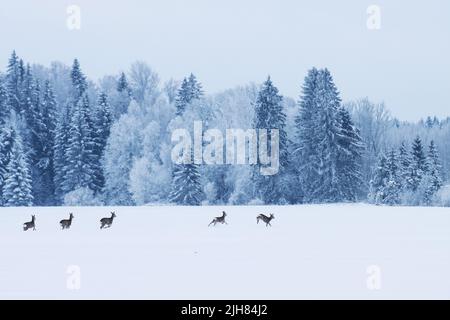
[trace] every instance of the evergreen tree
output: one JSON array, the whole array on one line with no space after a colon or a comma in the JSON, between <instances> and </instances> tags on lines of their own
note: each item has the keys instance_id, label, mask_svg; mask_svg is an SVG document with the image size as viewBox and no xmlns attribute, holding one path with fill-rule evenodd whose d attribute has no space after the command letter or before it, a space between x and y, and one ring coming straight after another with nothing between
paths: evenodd
<instances>
[{"instance_id":1,"label":"evergreen tree","mask_svg":"<svg viewBox=\"0 0 450 320\"><path fill-rule=\"evenodd\" d=\"M411 158L406 145L404 141L403 141L400 146L399 151L399 158L400 174L402 189L406 189L408 186L408 182L410 178L410 176L411 170L410 172L411 164Z\"/></svg>"},{"instance_id":2,"label":"evergreen tree","mask_svg":"<svg viewBox=\"0 0 450 320\"><path fill-rule=\"evenodd\" d=\"M421 139L417 136L412 145L411 160L410 173L408 181L409 189L413 191L416 191L421 182L422 178L427 172L427 162L422 143Z\"/></svg>"},{"instance_id":3,"label":"evergreen tree","mask_svg":"<svg viewBox=\"0 0 450 320\"><path fill-rule=\"evenodd\" d=\"M274 175L269 175L265 176L261 174L260 167L265 165L258 164L255 168L253 176L255 191L256 196L266 203L271 204L276 204L285 201L285 197L287 188L283 183L285 181L280 178L283 176L288 165L288 153L286 128L286 116L283 110L283 99L269 77L264 83L258 95L255 107L255 126L258 130L265 129L269 132L271 129L279 129L279 171ZM268 139L266 147L269 155L272 153L270 140Z\"/></svg>"},{"instance_id":4,"label":"evergreen tree","mask_svg":"<svg viewBox=\"0 0 450 320\"><path fill-rule=\"evenodd\" d=\"M387 166L387 159L385 155L381 154L378 159L377 165L374 171L374 175L370 182L370 192L368 197L371 202L377 204L382 204L385 197L384 192L385 183L389 178L389 174L390 176L389 170Z\"/></svg>"},{"instance_id":5,"label":"evergreen tree","mask_svg":"<svg viewBox=\"0 0 450 320\"><path fill-rule=\"evenodd\" d=\"M36 166L39 172L39 192L34 191L35 204L43 205L47 206L51 205L55 205L55 186L54 181L55 177L54 160L54 150L56 130L56 101L49 81L46 81L42 98L40 105L40 110L42 130L38 134L40 140L39 147L36 151L37 155L36 160Z\"/></svg>"},{"instance_id":6,"label":"evergreen tree","mask_svg":"<svg viewBox=\"0 0 450 320\"><path fill-rule=\"evenodd\" d=\"M0 126L0 205L3 205L4 199L3 195L3 191L4 183L6 178L7 168L10 160L13 143L15 139L15 132L10 125L4 124Z\"/></svg>"},{"instance_id":7,"label":"evergreen tree","mask_svg":"<svg viewBox=\"0 0 450 320\"><path fill-rule=\"evenodd\" d=\"M318 179L314 181L314 187L311 196L311 200L315 202L332 202L339 201L339 181L337 164L337 160L339 151L338 141L340 133L340 126L338 116L338 110L341 102L338 91L328 70L324 69L319 71L318 92L316 103L317 103L317 112L315 115L313 123L317 141L316 150L319 161L316 163L315 168L319 174Z\"/></svg>"},{"instance_id":8,"label":"evergreen tree","mask_svg":"<svg viewBox=\"0 0 450 320\"><path fill-rule=\"evenodd\" d=\"M102 167L101 162L110 132L112 122L109 104L108 103L106 93L100 94L98 103L94 111L93 119L94 131L94 148L93 152L94 160L93 167L94 171L93 184L93 192L100 192L103 188L105 181Z\"/></svg>"},{"instance_id":9,"label":"evergreen tree","mask_svg":"<svg viewBox=\"0 0 450 320\"><path fill-rule=\"evenodd\" d=\"M303 93L299 103L300 110L298 115L295 120L296 128L296 138L294 154L296 165L295 171L299 179L298 187L295 193L298 195L298 202L303 201L310 202L315 182L318 178L318 173L316 170L316 165L319 160L316 148L318 142L316 132L317 127L314 124L314 118L317 112L317 106L316 102L319 72L316 68L309 70L308 74L305 78L302 89Z\"/></svg>"},{"instance_id":10,"label":"evergreen tree","mask_svg":"<svg viewBox=\"0 0 450 320\"><path fill-rule=\"evenodd\" d=\"M68 168L68 162L66 158L66 150L68 145L69 129L69 118L68 111L69 107L66 106L56 122L55 133L55 141L53 149L54 176L55 196L57 203L61 204L65 193L64 186L66 171Z\"/></svg>"},{"instance_id":11,"label":"evergreen tree","mask_svg":"<svg viewBox=\"0 0 450 320\"><path fill-rule=\"evenodd\" d=\"M20 133L16 132L13 136L14 138L11 150L10 159L6 169L3 190L3 202L5 206L31 206L33 203L31 180L31 176L26 155L23 148L22 140Z\"/></svg>"},{"instance_id":12,"label":"evergreen tree","mask_svg":"<svg viewBox=\"0 0 450 320\"><path fill-rule=\"evenodd\" d=\"M177 110L176 115L182 115L186 109L186 108L192 101L196 99L200 99L203 95L202 87L193 74L192 73L188 79L184 78L184 79L178 93L175 103Z\"/></svg>"},{"instance_id":13,"label":"evergreen tree","mask_svg":"<svg viewBox=\"0 0 450 320\"><path fill-rule=\"evenodd\" d=\"M9 60L7 68L6 77L8 98L10 107L14 110L19 113L20 111L20 101L21 97L20 93L21 87L21 72L20 61L15 51L13 51Z\"/></svg>"},{"instance_id":14,"label":"evergreen tree","mask_svg":"<svg viewBox=\"0 0 450 320\"><path fill-rule=\"evenodd\" d=\"M343 107L339 108L340 132L338 140L339 146L339 150L337 162L340 190L340 201L356 201L361 191L362 179L361 166L362 168L362 153L364 149L364 146L358 130L354 125L349 112Z\"/></svg>"},{"instance_id":15,"label":"evergreen tree","mask_svg":"<svg viewBox=\"0 0 450 320\"><path fill-rule=\"evenodd\" d=\"M5 124L6 120L9 116L11 111L10 106L8 102L8 93L5 86L3 82L0 78L0 127Z\"/></svg>"},{"instance_id":16,"label":"evergreen tree","mask_svg":"<svg viewBox=\"0 0 450 320\"><path fill-rule=\"evenodd\" d=\"M389 205L398 205L400 202L401 184L400 169L398 160L396 152L392 149L388 154L386 165L386 167L389 173L389 178L384 182L383 191L383 196L382 203Z\"/></svg>"},{"instance_id":17,"label":"evergreen tree","mask_svg":"<svg viewBox=\"0 0 450 320\"><path fill-rule=\"evenodd\" d=\"M117 83L117 88L116 86L117 94L117 99L112 99L111 104L112 104L111 113L114 119L119 119L119 117L127 112L130 103L132 99L132 91L129 84L127 79L125 73L122 72Z\"/></svg>"},{"instance_id":18,"label":"evergreen tree","mask_svg":"<svg viewBox=\"0 0 450 320\"><path fill-rule=\"evenodd\" d=\"M127 80L126 76L124 72L122 72L119 78L117 85L117 91L121 93L124 92L130 95L131 90L130 89L129 84Z\"/></svg>"},{"instance_id":19,"label":"evergreen tree","mask_svg":"<svg viewBox=\"0 0 450 320\"><path fill-rule=\"evenodd\" d=\"M68 136L67 141L67 147L65 151L66 166L64 170L65 174L63 185L63 190L66 194L79 188L88 187L93 191L93 179L95 171L94 164L95 157L94 154L93 127L91 119L89 115L89 102L87 97L83 96L72 112L70 119Z\"/></svg>"},{"instance_id":20,"label":"evergreen tree","mask_svg":"<svg viewBox=\"0 0 450 320\"><path fill-rule=\"evenodd\" d=\"M374 173L374 176L370 182L370 189L369 200L375 204L398 205L400 202L401 184L399 160L395 151L391 150L387 155L380 155L377 166Z\"/></svg>"},{"instance_id":21,"label":"evergreen tree","mask_svg":"<svg viewBox=\"0 0 450 320\"><path fill-rule=\"evenodd\" d=\"M35 100L40 98L36 94L35 90L36 90L34 79L31 72L31 68L29 64L27 64L25 72L22 79L20 89L20 97L19 101L20 105L19 110L19 114L23 116L25 119L31 132L33 131L32 125L38 110L35 104ZM32 138L31 136L26 138Z\"/></svg>"},{"instance_id":22,"label":"evergreen tree","mask_svg":"<svg viewBox=\"0 0 450 320\"><path fill-rule=\"evenodd\" d=\"M431 141L428 152L427 160L428 164L428 170L426 178L426 184L424 192L424 203L431 206L433 198L437 192L442 186L441 169L441 165L439 159L439 155L434 141Z\"/></svg>"},{"instance_id":23,"label":"evergreen tree","mask_svg":"<svg viewBox=\"0 0 450 320\"><path fill-rule=\"evenodd\" d=\"M175 165L173 171L172 190L169 196L169 200L174 203L182 205L200 205L201 201L203 197L203 192L200 180L199 166L195 164L184 164L182 165Z\"/></svg>"},{"instance_id":24,"label":"evergreen tree","mask_svg":"<svg viewBox=\"0 0 450 320\"><path fill-rule=\"evenodd\" d=\"M71 71L72 91L72 95L74 105L76 105L81 98L82 98L87 89L87 83L86 78L81 69L78 59L74 59L74 60Z\"/></svg>"}]
</instances>

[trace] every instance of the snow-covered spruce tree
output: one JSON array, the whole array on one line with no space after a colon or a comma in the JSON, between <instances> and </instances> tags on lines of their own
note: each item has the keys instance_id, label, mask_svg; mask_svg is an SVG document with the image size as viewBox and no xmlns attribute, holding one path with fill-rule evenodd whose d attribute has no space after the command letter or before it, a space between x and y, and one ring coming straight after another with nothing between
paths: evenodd
<instances>
[{"instance_id":1,"label":"snow-covered spruce tree","mask_svg":"<svg viewBox=\"0 0 450 320\"><path fill-rule=\"evenodd\" d=\"M89 113L90 109L89 102L86 94L77 104L71 114L67 142L67 147L65 151L66 165L65 170L65 175L63 183L63 190L66 194L79 188L88 187L93 190L93 179L95 172L94 161L95 157L94 155L93 126Z\"/></svg>"},{"instance_id":2,"label":"snow-covered spruce tree","mask_svg":"<svg viewBox=\"0 0 450 320\"><path fill-rule=\"evenodd\" d=\"M384 191L386 183L389 179L390 174L387 165L387 159L385 154L381 154L378 159L377 165L374 171L373 177L370 182L370 190L368 198L371 203L378 204L383 204L385 197Z\"/></svg>"},{"instance_id":3,"label":"snow-covered spruce tree","mask_svg":"<svg viewBox=\"0 0 450 320\"><path fill-rule=\"evenodd\" d=\"M68 145L69 129L69 106L66 106L62 111L60 115L57 120L55 130L55 140L53 150L54 175L55 195L55 200L57 204L61 204L63 200L65 192L64 187L65 178L68 167L68 163L66 157L66 150Z\"/></svg>"},{"instance_id":4,"label":"snow-covered spruce tree","mask_svg":"<svg viewBox=\"0 0 450 320\"><path fill-rule=\"evenodd\" d=\"M359 131L354 125L349 112L343 106L339 110L340 132L338 139L339 149L337 162L340 198L340 200L353 202L356 201L361 194L362 178L362 154L364 150L364 145L360 136Z\"/></svg>"},{"instance_id":5,"label":"snow-covered spruce tree","mask_svg":"<svg viewBox=\"0 0 450 320\"><path fill-rule=\"evenodd\" d=\"M127 82L126 76L124 72L122 72L118 80L117 85L117 91L120 92L125 92L129 95L130 95L130 91L128 81Z\"/></svg>"},{"instance_id":6,"label":"snow-covered spruce tree","mask_svg":"<svg viewBox=\"0 0 450 320\"><path fill-rule=\"evenodd\" d=\"M132 91L129 84L127 79L125 73L122 72L118 80L116 89L118 94L117 98L112 105L111 112L114 119L118 119L121 115L126 113L132 98Z\"/></svg>"},{"instance_id":7,"label":"snow-covered spruce tree","mask_svg":"<svg viewBox=\"0 0 450 320\"><path fill-rule=\"evenodd\" d=\"M339 146L338 141L340 133L340 125L338 115L341 100L338 91L328 70L324 69L319 71L318 80L318 94L316 98L317 108L317 112L313 118L313 125L317 141L316 150L318 161L315 166L318 173L318 179L312 182L314 187L310 196L310 200L314 202L336 202L341 201L339 190L339 178L337 164L337 160L339 152Z\"/></svg>"},{"instance_id":8,"label":"snow-covered spruce tree","mask_svg":"<svg viewBox=\"0 0 450 320\"><path fill-rule=\"evenodd\" d=\"M169 195L169 201L181 205L200 205L203 198L203 190L200 181L199 165L191 163L193 164L184 164L174 165L172 169L172 190ZM200 99L203 95L202 87L193 74L192 73L188 79L184 79L178 93L175 103L177 116L183 116L186 109L194 100Z\"/></svg>"},{"instance_id":9,"label":"snow-covered spruce tree","mask_svg":"<svg viewBox=\"0 0 450 320\"><path fill-rule=\"evenodd\" d=\"M0 78L0 127L5 124L6 120L9 116L11 111L10 109L10 105L8 101L8 93L5 86L3 81Z\"/></svg>"},{"instance_id":10,"label":"snow-covered spruce tree","mask_svg":"<svg viewBox=\"0 0 450 320\"><path fill-rule=\"evenodd\" d=\"M441 175L441 166L438 153L437 148L434 142L435 141L431 141L428 151L427 160L427 165L428 169L426 177L425 177L423 201L425 205L431 205L434 197L443 185Z\"/></svg>"},{"instance_id":11,"label":"snow-covered spruce tree","mask_svg":"<svg viewBox=\"0 0 450 320\"><path fill-rule=\"evenodd\" d=\"M410 172L411 164L411 158L409 153L407 149L406 143L403 140L402 142L399 149L399 166L401 182L402 189L405 190L408 188L408 183L410 176L411 170Z\"/></svg>"},{"instance_id":12,"label":"snow-covered spruce tree","mask_svg":"<svg viewBox=\"0 0 450 320\"><path fill-rule=\"evenodd\" d=\"M3 205L4 200L3 195L3 189L7 171L7 167L9 163L11 155L11 150L13 145L15 132L8 122L0 126L0 205Z\"/></svg>"},{"instance_id":13,"label":"snow-covered spruce tree","mask_svg":"<svg viewBox=\"0 0 450 320\"><path fill-rule=\"evenodd\" d=\"M13 51L9 60L6 73L6 86L8 97L9 104L14 111L20 113L21 88L21 83L24 71L23 68L23 61L20 60L15 51Z\"/></svg>"},{"instance_id":14,"label":"snow-covered spruce tree","mask_svg":"<svg viewBox=\"0 0 450 320\"><path fill-rule=\"evenodd\" d=\"M97 105L94 110L93 115L93 152L93 167L94 173L92 185L94 193L100 192L103 188L105 183L103 170L101 162L110 132L112 122L112 118L106 93L101 93Z\"/></svg>"},{"instance_id":15,"label":"snow-covered spruce tree","mask_svg":"<svg viewBox=\"0 0 450 320\"><path fill-rule=\"evenodd\" d=\"M184 164L182 165L174 165L173 171L172 190L169 196L169 201L176 204L181 205L200 205L204 195L200 181L199 165L193 164Z\"/></svg>"},{"instance_id":16,"label":"snow-covered spruce tree","mask_svg":"<svg viewBox=\"0 0 450 320\"><path fill-rule=\"evenodd\" d=\"M295 120L296 126L296 135L294 157L295 160L291 162L295 167L295 171L299 178L299 186L296 191L298 197L297 202L312 202L311 197L315 183L318 178L318 173L315 168L319 160L316 148L318 142L316 134L317 126L314 125L315 117L318 111L316 102L319 71L315 68L309 70L308 74L305 78L302 90L303 92L299 104L300 110L298 115Z\"/></svg>"},{"instance_id":17,"label":"snow-covered spruce tree","mask_svg":"<svg viewBox=\"0 0 450 320\"><path fill-rule=\"evenodd\" d=\"M410 172L408 180L408 185L409 189L415 192L420 184L422 179L427 172L427 161L423 147L422 142L419 136L417 136L412 145L411 158Z\"/></svg>"},{"instance_id":18,"label":"snow-covered spruce tree","mask_svg":"<svg viewBox=\"0 0 450 320\"><path fill-rule=\"evenodd\" d=\"M39 205L51 205L54 192L52 185L49 185L53 179L52 174L52 168L49 167L49 158L52 155L47 153L47 148L53 148L47 143L52 143L48 139L49 130L45 125L42 107L41 92L39 81L32 82L31 88L25 90L23 95L27 100L23 107L28 130L27 131L28 141L27 146L31 148L29 159L31 169L34 204ZM28 78L32 78L28 67L25 84L29 82ZM46 175L50 173L50 176Z\"/></svg>"},{"instance_id":19,"label":"snow-covered spruce tree","mask_svg":"<svg viewBox=\"0 0 450 320\"><path fill-rule=\"evenodd\" d=\"M74 59L74 61L72 67L70 77L71 75L72 87L72 101L75 106L78 102L83 96L87 89L87 82L86 78L81 69L78 59Z\"/></svg>"},{"instance_id":20,"label":"snow-covered spruce tree","mask_svg":"<svg viewBox=\"0 0 450 320\"><path fill-rule=\"evenodd\" d=\"M303 202L332 202L343 201L340 191L338 160L340 147L339 142L341 127L338 111L340 107L341 99L328 69L319 70L311 69L306 77L300 104L300 113L296 120L297 133L295 158L297 159L297 170L303 191Z\"/></svg>"},{"instance_id":21,"label":"snow-covered spruce tree","mask_svg":"<svg viewBox=\"0 0 450 320\"><path fill-rule=\"evenodd\" d=\"M42 131L38 133L40 140L39 148L36 152L36 166L40 174L40 187L39 185L40 193L34 192L35 198L35 204L47 205L55 205L55 189L54 178L55 174L54 163L54 152L56 123L56 115L57 109L56 100L51 86L49 81L45 81L44 90L40 106L41 124Z\"/></svg>"},{"instance_id":22,"label":"snow-covered spruce tree","mask_svg":"<svg viewBox=\"0 0 450 320\"><path fill-rule=\"evenodd\" d=\"M4 178L6 171L6 167L9 161L13 137L12 136L13 132L7 122L11 113L9 109L8 99L7 92L2 80L0 78L0 205L2 205L2 193Z\"/></svg>"},{"instance_id":23,"label":"snow-covered spruce tree","mask_svg":"<svg viewBox=\"0 0 450 320\"><path fill-rule=\"evenodd\" d=\"M31 206L33 203L32 186L31 175L27 158L23 148L23 143L21 134L13 127L14 133L12 134L13 138L9 162L6 168L6 172L4 177L3 194L3 205L8 206Z\"/></svg>"},{"instance_id":24,"label":"snow-covered spruce tree","mask_svg":"<svg viewBox=\"0 0 450 320\"><path fill-rule=\"evenodd\" d=\"M184 78L184 79L178 92L177 99L176 97L175 105L177 109L177 115L182 115L187 107L192 101L196 99L200 99L203 95L201 83L198 82L195 76L192 73L188 79Z\"/></svg>"},{"instance_id":25,"label":"snow-covered spruce tree","mask_svg":"<svg viewBox=\"0 0 450 320\"><path fill-rule=\"evenodd\" d=\"M398 205L400 202L400 195L402 190L401 185L400 169L397 155L395 151L391 150L387 155L387 159L386 166L389 173L389 177L385 182L383 188L383 196L382 203L393 206L394 205Z\"/></svg>"},{"instance_id":26,"label":"snow-covered spruce tree","mask_svg":"<svg viewBox=\"0 0 450 320\"><path fill-rule=\"evenodd\" d=\"M273 84L269 76L262 86L255 105L255 120L254 127L258 130L265 129L269 132L273 129L279 129L279 171L274 175L263 176L260 171L261 164L256 165L254 169L253 176L255 192L255 197L267 204L280 204L286 201L287 187L285 183L286 181L282 179L288 164L288 155L286 127L286 116L283 110L283 97L279 94L278 90ZM268 154L272 154L270 138L267 142L267 147ZM260 144L258 147L261 148Z\"/></svg>"}]
</instances>

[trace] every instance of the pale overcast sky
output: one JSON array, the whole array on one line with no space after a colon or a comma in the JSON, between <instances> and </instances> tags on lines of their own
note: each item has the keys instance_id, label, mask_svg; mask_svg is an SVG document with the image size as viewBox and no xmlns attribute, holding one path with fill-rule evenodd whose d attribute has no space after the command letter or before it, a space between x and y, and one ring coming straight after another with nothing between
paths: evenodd
<instances>
[{"instance_id":1,"label":"pale overcast sky","mask_svg":"<svg viewBox=\"0 0 450 320\"><path fill-rule=\"evenodd\" d=\"M413 1L407 0L386 1L376 0L318 1L282 0L131 0L124 1L104 0L2 0L0 6L0 60L3 71L13 48L28 62L49 65L50 61L57 60L70 64L74 57L79 57L84 73L95 80L106 74L127 70L130 64L137 59L146 61L158 72L163 80L173 77L179 79L193 71L198 76L206 91L212 93L252 81L262 82L269 73L282 93L297 99L306 71L313 66L330 68L344 101L366 96L376 102L384 101L394 115L406 120L415 120L430 114L445 116L450 114L450 0ZM81 8L81 31L69 31L66 25L66 7L75 4ZM374 4L381 8L381 30L369 30L366 25L368 6Z\"/></svg>"}]
</instances>

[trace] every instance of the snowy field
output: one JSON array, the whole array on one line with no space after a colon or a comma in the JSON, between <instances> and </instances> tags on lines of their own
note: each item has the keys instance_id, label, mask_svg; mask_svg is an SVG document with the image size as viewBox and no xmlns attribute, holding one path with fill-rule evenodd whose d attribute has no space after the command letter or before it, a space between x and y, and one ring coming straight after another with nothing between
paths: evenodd
<instances>
[{"instance_id":1,"label":"snowy field","mask_svg":"<svg viewBox=\"0 0 450 320\"><path fill-rule=\"evenodd\" d=\"M425 298L450 299L450 208L397 208L362 205L318 205L312 206L269 207L226 207L228 224L207 228L208 224L214 216L220 216L222 207L41 208L0 208L0 299L26 298L35 299L271 299L349 298L366 299ZM370 290L367 285L369 266L377 266L380 272L380 290ZM109 211L116 211L117 217L110 229L99 230L99 219L109 215ZM256 223L258 213L275 213L272 229ZM71 230L60 231L59 221L68 217L69 211L76 215ZM29 220L33 212L37 218L37 231L22 232L22 223ZM79 270L79 282L73 282L74 270Z\"/></svg>"}]
</instances>

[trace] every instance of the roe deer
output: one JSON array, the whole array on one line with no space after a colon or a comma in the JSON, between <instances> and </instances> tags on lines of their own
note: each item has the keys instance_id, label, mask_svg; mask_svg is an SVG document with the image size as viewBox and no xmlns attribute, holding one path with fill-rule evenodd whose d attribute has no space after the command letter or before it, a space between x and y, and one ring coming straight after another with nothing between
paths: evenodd
<instances>
[{"instance_id":1,"label":"roe deer","mask_svg":"<svg viewBox=\"0 0 450 320\"><path fill-rule=\"evenodd\" d=\"M113 219L116 217L115 212L111 212L111 217L109 218L102 218L100 221L101 224L100 229L106 228L110 228L113 222Z\"/></svg>"},{"instance_id":2,"label":"roe deer","mask_svg":"<svg viewBox=\"0 0 450 320\"><path fill-rule=\"evenodd\" d=\"M262 220L265 224L266 222L266 227L270 225L271 227L270 221L271 223L271 220L275 219L274 215L272 214L271 213L269 217L263 214L259 214L261 215L257 216L257 222L259 225L259 221Z\"/></svg>"},{"instance_id":3,"label":"roe deer","mask_svg":"<svg viewBox=\"0 0 450 320\"><path fill-rule=\"evenodd\" d=\"M70 213L70 215L69 219L62 220L61 219L60 224L63 230L65 229L69 229L71 227L72 221L74 217L72 213Z\"/></svg>"},{"instance_id":4,"label":"roe deer","mask_svg":"<svg viewBox=\"0 0 450 320\"><path fill-rule=\"evenodd\" d=\"M29 222L24 223L23 226L23 230L26 231L29 229L33 229L33 231L37 230L35 228L35 215L32 215L32 220Z\"/></svg>"},{"instance_id":5,"label":"roe deer","mask_svg":"<svg viewBox=\"0 0 450 320\"><path fill-rule=\"evenodd\" d=\"M217 223L226 224L228 223L225 221L225 217L227 216L225 212L223 210L223 215L221 217L217 217L212 220L212 221L208 226L208 227L211 226L212 223L214 227Z\"/></svg>"}]
</instances>

